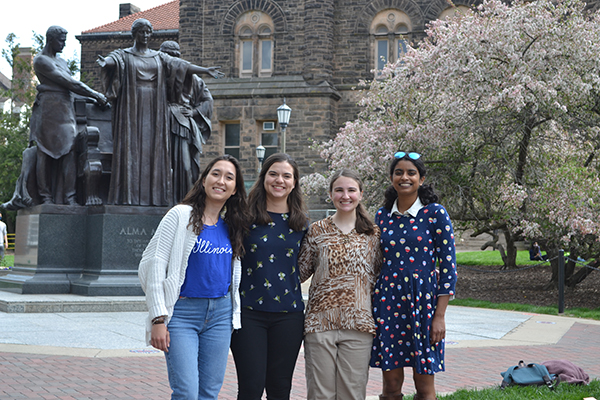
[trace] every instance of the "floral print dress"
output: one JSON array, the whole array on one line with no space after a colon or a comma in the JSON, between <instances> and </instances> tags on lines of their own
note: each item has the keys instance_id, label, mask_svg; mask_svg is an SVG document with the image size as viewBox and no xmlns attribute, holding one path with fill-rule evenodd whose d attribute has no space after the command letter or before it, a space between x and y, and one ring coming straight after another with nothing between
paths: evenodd
<instances>
[{"instance_id":1,"label":"floral print dress","mask_svg":"<svg viewBox=\"0 0 600 400\"><path fill-rule=\"evenodd\" d=\"M381 272L375 286L373 300L373 312L377 327L372 351L371 366L387 371L404 367L414 367L419 374L432 374L445 370L444 361L444 339L436 344L430 344L430 329L439 295L453 295L457 278L456 269L454 235L451 221L444 207L434 202L421 208L415 216L392 213L383 207L377 211L375 223L381 228L381 246L383 254L383 262ZM439 272L435 267L439 261Z\"/></svg>"},{"instance_id":2,"label":"floral print dress","mask_svg":"<svg viewBox=\"0 0 600 400\"><path fill-rule=\"evenodd\" d=\"M242 307L258 311L273 312L301 312L305 309L302 297L298 264L298 257L300 246L307 229L300 231L293 231L289 226L287 213L281 214L268 212L273 221L266 225L251 225L249 234L244 241L246 253L242 261L242 278L240 286L240 291Z\"/></svg>"}]
</instances>

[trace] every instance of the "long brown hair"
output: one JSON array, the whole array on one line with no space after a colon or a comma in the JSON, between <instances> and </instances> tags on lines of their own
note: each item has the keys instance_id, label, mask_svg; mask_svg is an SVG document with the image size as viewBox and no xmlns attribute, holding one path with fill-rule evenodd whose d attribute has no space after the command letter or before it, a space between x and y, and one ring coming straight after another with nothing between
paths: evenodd
<instances>
[{"instance_id":1,"label":"long brown hair","mask_svg":"<svg viewBox=\"0 0 600 400\"><path fill-rule=\"evenodd\" d=\"M289 210L289 217L288 222L291 229L298 231L305 229L308 223L308 217L299 182L299 171L298 166L294 159L287 154L283 153L276 153L267 158L262 167L257 180L251 188L248 199L250 222L259 225L265 225L273 221L267 211L267 196L264 184L266 175L272 165L279 162L287 162L293 169L293 174L295 186L288 196L287 203Z\"/></svg>"},{"instance_id":2,"label":"long brown hair","mask_svg":"<svg viewBox=\"0 0 600 400\"><path fill-rule=\"evenodd\" d=\"M221 211L226 210L224 220L228 227L229 236L234 256L241 257L246 253L243 246L243 239L248 228L248 221L246 216L247 205L246 194L243 177L240 165L238 160L232 156L227 154L216 158L210 162L192 188L186 195L181 203L192 207L189 224L195 234L199 235L203 229L204 225L202 220L205 208L206 194L204 187L204 180L217 162L222 161L228 161L234 165L236 173L236 191L225 203Z\"/></svg>"},{"instance_id":3,"label":"long brown hair","mask_svg":"<svg viewBox=\"0 0 600 400\"><path fill-rule=\"evenodd\" d=\"M374 233L374 224L361 201L356 208L356 215L355 230L359 233L363 233L370 235ZM352 179L358 184L360 192L363 193L363 184L358 173L349 169L344 168L334 173L330 179L329 192L331 195L335 181L341 177L346 177Z\"/></svg>"}]
</instances>

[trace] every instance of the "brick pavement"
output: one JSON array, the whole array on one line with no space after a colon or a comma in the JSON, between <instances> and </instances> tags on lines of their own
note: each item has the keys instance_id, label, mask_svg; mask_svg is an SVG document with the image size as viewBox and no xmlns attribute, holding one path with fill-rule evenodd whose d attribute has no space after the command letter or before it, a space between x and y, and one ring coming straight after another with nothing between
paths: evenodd
<instances>
[{"instance_id":1,"label":"brick pavement","mask_svg":"<svg viewBox=\"0 0 600 400\"><path fill-rule=\"evenodd\" d=\"M147 355L126 357L78 357L15 353L0 353L0 400L33 399L59 399L63 400L82 399L168 399L170 391L168 385L164 357ZM436 375L436 385L439 393L452 392L460 388L482 388L500 384L500 372L522 359L528 362L540 362L551 359L567 359L580 366L593 378L600 379L600 364L597 359L600 354L600 326L576 322L556 344L547 345L521 346L455 347L451 344L447 345L447 372ZM293 383L292 400L305 399L304 360L301 353L297 366ZM234 365L230 358L220 399L235 399L236 381ZM376 396L381 391L381 375L379 370L371 370L370 378L367 392L368 396ZM415 393L409 372L404 392L408 394Z\"/></svg>"}]
</instances>

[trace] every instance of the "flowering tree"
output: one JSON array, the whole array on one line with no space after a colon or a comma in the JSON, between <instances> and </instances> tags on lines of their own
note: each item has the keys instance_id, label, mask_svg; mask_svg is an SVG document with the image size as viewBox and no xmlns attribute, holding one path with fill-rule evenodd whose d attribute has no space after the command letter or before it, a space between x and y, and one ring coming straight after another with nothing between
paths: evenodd
<instances>
[{"instance_id":1,"label":"flowering tree","mask_svg":"<svg viewBox=\"0 0 600 400\"><path fill-rule=\"evenodd\" d=\"M428 181L433 182L459 228L472 228L476 234L502 232L508 245L503 257L506 266L514 267L516 255L515 240L526 238L538 240L553 256L559 247L565 247L585 257L600 259L600 183L598 179L600 165L595 154L600 148L600 16L585 13L583 1L567 0L558 3L547 0L513 2L510 6L498 0L488 0L471 12L433 22L427 31L427 38L394 64L386 66L377 80L366 82L360 104L363 108L357 119L346 124L332 141L316 145L332 170L349 167L360 171L366 182L365 195L370 205L379 204L388 181L387 166L396 150L416 151L422 154L428 166ZM308 186L324 179L311 176L307 180Z\"/></svg>"}]
</instances>

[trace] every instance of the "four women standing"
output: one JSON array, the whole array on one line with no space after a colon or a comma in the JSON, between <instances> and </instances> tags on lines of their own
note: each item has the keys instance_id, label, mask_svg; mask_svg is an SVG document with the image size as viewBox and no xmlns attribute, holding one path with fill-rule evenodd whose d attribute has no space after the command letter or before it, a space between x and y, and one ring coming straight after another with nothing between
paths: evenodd
<instances>
[{"instance_id":1,"label":"four women standing","mask_svg":"<svg viewBox=\"0 0 600 400\"><path fill-rule=\"evenodd\" d=\"M238 163L229 158L213 161L180 206L173 208L162 221L140 263L140 278L147 296L152 324L151 344L166 352L170 381L175 397L180 387L192 386L191 391L212 387L211 397L184 395L180 398L215 398L222 383L227 351L217 351L210 342L202 343L192 337L205 330L196 303L186 306L189 298L233 298L233 308L224 312L235 330L231 338L231 348L235 361L238 379L238 400L260 400L265 389L269 400L289 399L294 368L304 333L308 399L365 399L369 365L383 369L383 399L401 399L405 365L413 368L418 400L436 399L433 373L444 370L445 311L456 282L456 266L452 225L445 209L439 205L431 187L423 185L426 170L419 154L398 152L390 166L391 187L387 190L384 207L378 210L374 226L362 205L362 184L357 174L349 170L338 171L330 181L330 196L337 212L332 216L312 224L306 237L308 218L298 183L299 175L297 164L286 154L275 154L267 159L250 193L247 210ZM236 320L237 258L233 262L233 278L229 282L226 257L210 260L214 255L193 261L194 249L205 250L202 226L219 228L218 215L227 201L235 196L238 200L228 205L225 220L231 240L230 255L243 256L241 285L241 330ZM300 281L311 277L312 281L305 324ZM215 368L220 372L204 383L202 375ZM249 218L249 232L241 242L248 225L243 225L245 212ZM200 376L199 387L189 382L195 376ZM221 185L221 170L230 184ZM186 273L187 264L195 266L195 272ZM214 335L229 336L224 328ZM190 357L189 348L199 349Z\"/></svg>"}]
</instances>

